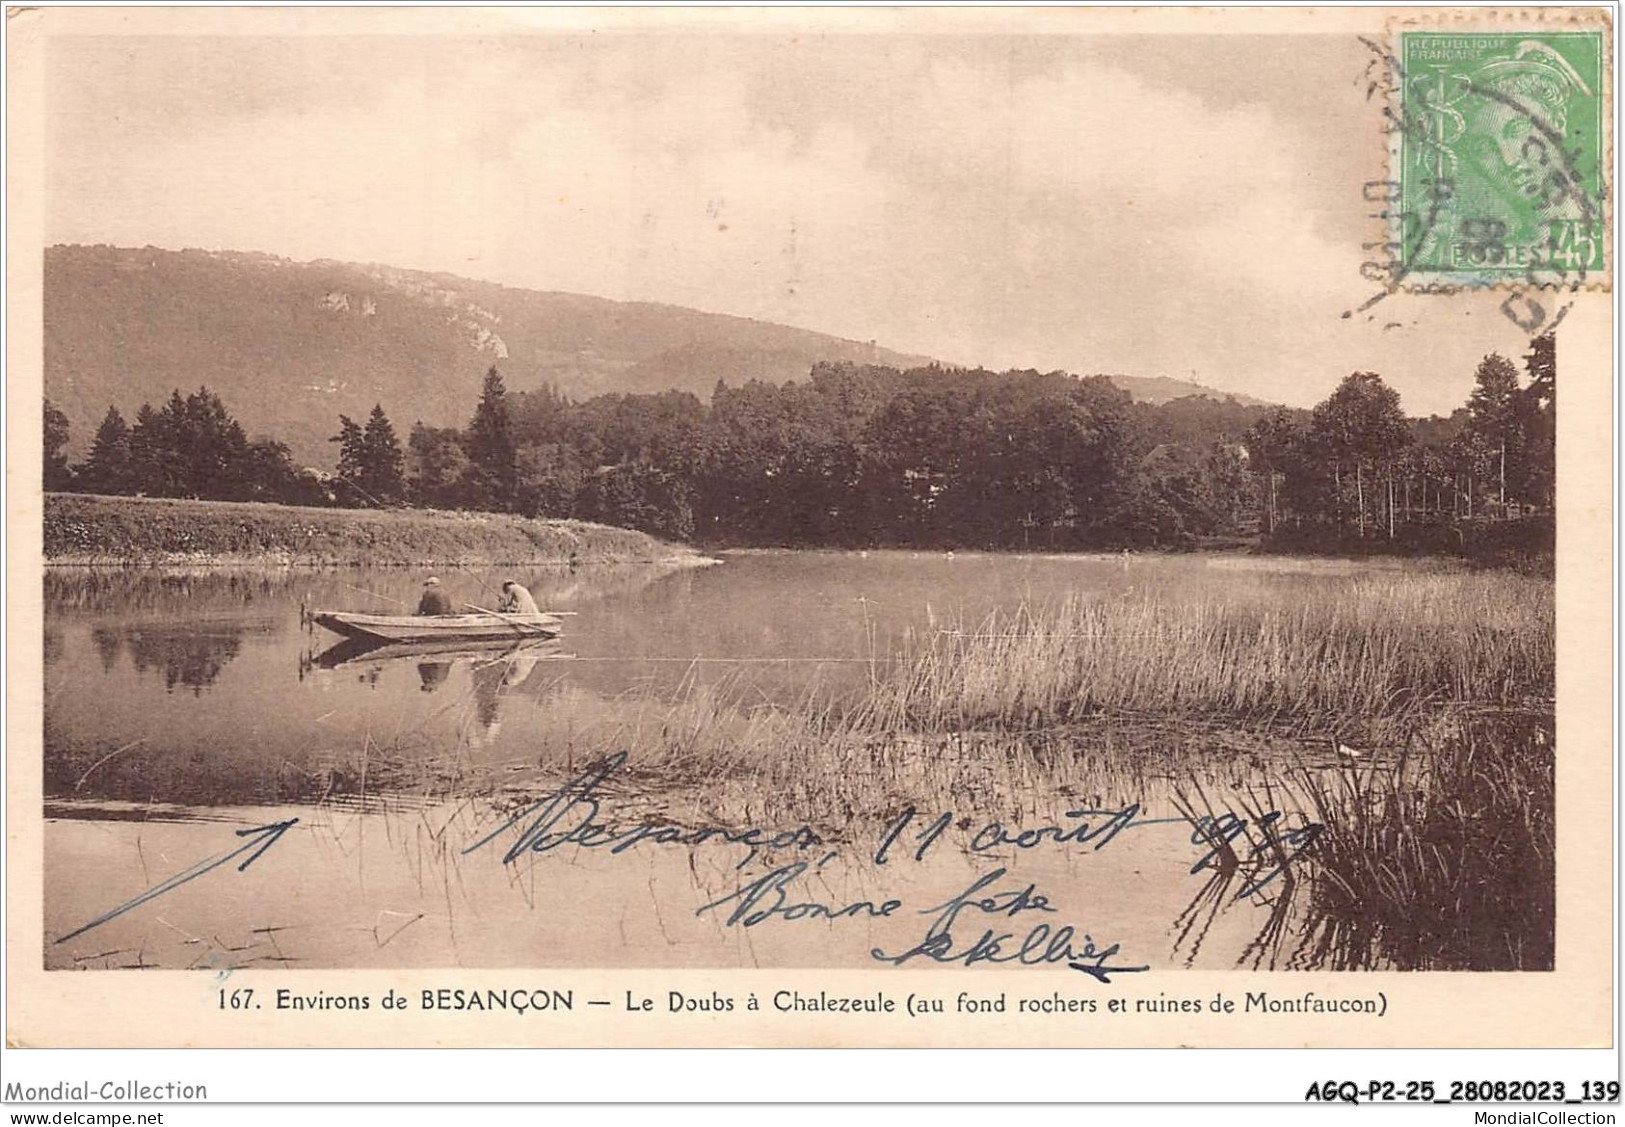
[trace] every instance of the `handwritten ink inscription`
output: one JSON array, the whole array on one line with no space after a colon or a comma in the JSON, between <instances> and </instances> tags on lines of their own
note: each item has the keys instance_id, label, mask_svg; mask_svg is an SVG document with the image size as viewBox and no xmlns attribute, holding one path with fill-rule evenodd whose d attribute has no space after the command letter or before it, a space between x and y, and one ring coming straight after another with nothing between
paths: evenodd
<instances>
[{"instance_id":1,"label":"handwritten ink inscription","mask_svg":"<svg viewBox=\"0 0 1625 1127\"><path fill-rule=\"evenodd\" d=\"M1040 850L1058 850L1070 856L1101 854L1126 835L1185 828L1195 855L1188 872L1243 876L1235 898L1256 898L1313 847L1322 827L1275 811L1150 817L1138 803L1068 810L1050 824L1017 827L993 820L978 825L947 810L927 816L910 807L882 827L872 848L861 851L863 871L880 876L928 863L947 848L970 860L973 871L951 896L908 896L881 891L847 898L829 892L828 872L851 869L844 845L805 824L790 828L694 826L656 820L616 821L607 811L609 783L629 760L624 752L603 759L470 841L459 853L490 855L504 868L533 865L565 849L615 857L637 849L738 849L738 887L709 898L692 913L728 929L773 929L810 924L884 926L885 935L868 948L873 962L896 967L916 965L1067 967L1105 984L1115 975L1145 972L1150 965L1125 955L1121 943L1095 938L1098 930L1068 918L1052 886L1014 875L1013 858ZM65 943L244 856L236 868L243 873L300 820L291 819L237 832L244 843L206 859L55 940ZM759 862L769 867L759 873L746 872Z\"/></svg>"}]
</instances>

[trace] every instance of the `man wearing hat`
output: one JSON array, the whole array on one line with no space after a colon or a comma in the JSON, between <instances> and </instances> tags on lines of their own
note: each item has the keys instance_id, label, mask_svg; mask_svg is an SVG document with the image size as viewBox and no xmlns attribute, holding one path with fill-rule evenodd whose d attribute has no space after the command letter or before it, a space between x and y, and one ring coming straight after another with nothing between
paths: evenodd
<instances>
[{"instance_id":1,"label":"man wearing hat","mask_svg":"<svg viewBox=\"0 0 1625 1127\"><path fill-rule=\"evenodd\" d=\"M422 596L416 614L425 616L446 615L454 613L450 599L441 588L440 581L437 577L429 577L425 582Z\"/></svg>"}]
</instances>

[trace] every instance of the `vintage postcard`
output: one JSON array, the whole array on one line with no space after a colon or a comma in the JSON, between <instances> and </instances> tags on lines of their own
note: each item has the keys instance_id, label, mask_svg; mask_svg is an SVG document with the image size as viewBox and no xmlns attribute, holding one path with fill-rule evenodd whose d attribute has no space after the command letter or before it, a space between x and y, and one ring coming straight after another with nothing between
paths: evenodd
<instances>
[{"instance_id":1,"label":"vintage postcard","mask_svg":"<svg viewBox=\"0 0 1625 1127\"><path fill-rule=\"evenodd\" d=\"M7 1041L15 1047L364 1046L1602 1048L1614 1029L1612 637L1613 21L1604 9L45 9L9 12ZM1608 1097L1533 1074L1527 1100Z\"/></svg>"}]
</instances>

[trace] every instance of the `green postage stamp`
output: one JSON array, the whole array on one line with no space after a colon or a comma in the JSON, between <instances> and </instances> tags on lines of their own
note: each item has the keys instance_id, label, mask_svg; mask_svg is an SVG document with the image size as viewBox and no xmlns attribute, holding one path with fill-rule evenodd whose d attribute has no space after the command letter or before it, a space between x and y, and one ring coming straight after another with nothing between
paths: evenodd
<instances>
[{"instance_id":1,"label":"green postage stamp","mask_svg":"<svg viewBox=\"0 0 1625 1127\"><path fill-rule=\"evenodd\" d=\"M1517 31L1498 33L1405 31L1400 38L1401 94L1393 157L1398 163L1399 229L1394 233L1410 286L1580 285L1606 282L1605 90L1602 31Z\"/></svg>"}]
</instances>

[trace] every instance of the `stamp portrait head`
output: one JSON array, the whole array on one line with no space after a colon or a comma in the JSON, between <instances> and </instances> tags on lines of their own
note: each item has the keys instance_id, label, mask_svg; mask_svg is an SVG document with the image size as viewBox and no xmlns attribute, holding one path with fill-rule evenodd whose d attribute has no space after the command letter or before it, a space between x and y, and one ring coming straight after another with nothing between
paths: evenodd
<instances>
[{"instance_id":1,"label":"stamp portrait head","mask_svg":"<svg viewBox=\"0 0 1625 1127\"><path fill-rule=\"evenodd\" d=\"M1574 95L1592 96L1591 89L1572 65L1550 45L1529 39L1518 43L1509 56L1494 58L1479 67L1470 80L1480 96L1467 100L1469 120L1466 136L1478 148L1477 158L1486 163L1497 160L1516 189L1527 194L1538 189L1538 152L1554 138L1561 139L1567 133L1569 104Z\"/></svg>"}]
</instances>

